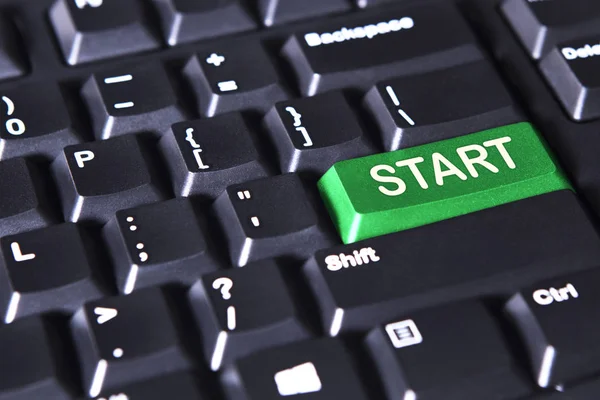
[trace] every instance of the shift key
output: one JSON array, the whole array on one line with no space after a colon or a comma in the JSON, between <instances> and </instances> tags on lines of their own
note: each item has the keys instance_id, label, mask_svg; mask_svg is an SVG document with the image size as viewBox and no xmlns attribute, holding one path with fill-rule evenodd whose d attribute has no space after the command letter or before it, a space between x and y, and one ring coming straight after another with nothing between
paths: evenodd
<instances>
[{"instance_id":1,"label":"shift key","mask_svg":"<svg viewBox=\"0 0 600 400\"><path fill-rule=\"evenodd\" d=\"M449 2L425 2L421 5L387 8L381 11L329 19L325 22L295 33L286 43L282 51L284 56L294 69L303 94L309 96L329 90L348 87L366 90L377 81L396 76L402 76L450 67L481 59L482 55L467 24L455 6Z\"/></svg>"},{"instance_id":2,"label":"shift key","mask_svg":"<svg viewBox=\"0 0 600 400\"><path fill-rule=\"evenodd\" d=\"M528 123L518 123L429 144L396 151L336 163L321 179L318 184L321 195L344 243L353 243L357 241L424 225L541 194L564 189L570 189L570 185L548 151L544 143L533 126Z\"/></svg>"}]
</instances>

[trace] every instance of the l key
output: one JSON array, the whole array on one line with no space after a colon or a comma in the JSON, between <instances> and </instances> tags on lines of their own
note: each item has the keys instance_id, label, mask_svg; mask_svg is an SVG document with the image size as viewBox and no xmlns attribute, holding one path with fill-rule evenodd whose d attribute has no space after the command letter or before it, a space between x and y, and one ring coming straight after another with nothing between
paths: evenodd
<instances>
[{"instance_id":1,"label":"l key","mask_svg":"<svg viewBox=\"0 0 600 400\"><path fill-rule=\"evenodd\" d=\"M283 55L294 68L303 94L309 96L336 88L349 88L366 89L375 81L395 76L402 76L436 69L440 69L480 59L482 55L469 28L455 6L448 2L440 2L395 9L391 18L389 10L366 16L360 14L342 20L334 19L298 32L288 40L283 49Z\"/></svg>"},{"instance_id":2,"label":"l key","mask_svg":"<svg viewBox=\"0 0 600 400\"><path fill-rule=\"evenodd\" d=\"M184 112L180 106L164 68L158 62L145 65L116 69L95 74L87 81L82 89L82 95L88 106L92 118L95 134L98 139L105 139L118 135L148 131L161 136L173 123L185 119Z\"/></svg>"}]
</instances>

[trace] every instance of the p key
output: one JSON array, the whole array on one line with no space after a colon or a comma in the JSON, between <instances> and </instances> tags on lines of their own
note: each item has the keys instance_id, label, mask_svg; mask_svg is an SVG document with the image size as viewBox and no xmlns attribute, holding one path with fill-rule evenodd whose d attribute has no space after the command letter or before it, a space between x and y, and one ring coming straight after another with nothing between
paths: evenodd
<instances>
[{"instance_id":1,"label":"p key","mask_svg":"<svg viewBox=\"0 0 600 400\"><path fill-rule=\"evenodd\" d=\"M82 89L82 95L88 106L93 123L95 135L99 140L127 133L137 133L147 131L160 135L164 133L173 123L185 119L185 115L179 104L166 72L160 64L156 63L117 69L96 74L87 81Z\"/></svg>"},{"instance_id":2,"label":"p key","mask_svg":"<svg viewBox=\"0 0 600 400\"><path fill-rule=\"evenodd\" d=\"M58 184L63 206L63 212L66 220L74 222L82 220L93 220L105 222L118 210L162 200L164 196L161 185L156 177L151 158L141 139L132 134L104 141L66 147L61 155L53 162L52 168Z\"/></svg>"},{"instance_id":3,"label":"p key","mask_svg":"<svg viewBox=\"0 0 600 400\"><path fill-rule=\"evenodd\" d=\"M559 385L594 375L600 371L600 350L597 344L597 339L600 334L600 324L594 316L600 301L600 294L597 289L600 284L600 270L595 269L587 272L556 278L529 286L516 293L506 304L505 310L516 324L526 345L534 375L539 386L546 387Z\"/></svg>"},{"instance_id":4,"label":"p key","mask_svg":"<svg viewBox=\"0 0 600 400\"><path fill-rule=\"evenodd\" d=\"M210 48L200 52L189 61L183 70L184 74L195 91L202 116L211 117L216 114L245 109L262 112L266 112L275 102L283 100L288 97L282 86L278 75L261 43L257 41L240 41Z\"/></svg>"},{"instance_id":5,"label":"p key","mask_svg":"<svg viewBox=\"0 0 600 400\"><path fill-rule=\"evenodd\" d=\"M57 0L50 10L50 18L65 59L70 66L108 58L155 49L159 47L160 43L146 25L145 15L140 0Z\"/></svg>"}]
</instances>

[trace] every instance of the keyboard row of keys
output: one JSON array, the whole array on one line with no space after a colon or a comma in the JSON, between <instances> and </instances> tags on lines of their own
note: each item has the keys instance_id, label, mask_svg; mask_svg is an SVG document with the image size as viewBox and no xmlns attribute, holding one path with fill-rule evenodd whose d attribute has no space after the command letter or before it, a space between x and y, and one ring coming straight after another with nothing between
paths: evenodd
<instances>
[{"instance_id":1,"label":"keyboard row of keys","mask_svg":"<svg viewBox=\"0 0 600 400\"><path fill-rule=\"evenodd\" d=\"M336 338L312 339L314 331L298 309L298 300L291 296L282 273L275 264L267 262L228 272L206 275L187 292L185 300L191 303L191 317L198 325L204 348L205 363L217 371L227 399L266 400L302 393L308 399L348 398L368 399L375 382L359 379L359 373L374 365L388 398L459 399L497 397L511 399L530 398L536 384L542 388L555 387L570 392L571 384L597 375L600 355L595 344L600 327L590 322L598 295L595 289L600 278L598 270L594 269L541 281L532 280L532 285L503 291L500 307L471 297L441 306L421 308L415 311L396 309L369 327L361 345L369 356L364 367L359 368L357 346L348 347ZM175 311L176 297L172 291L152 287L127 296L107 298L87 303L70 318L69 325L86 395L95 398L121 393L135 400L148 378L163 394L171 380L180 381L194 400L211 385L202 375L200 385L185 372L195 368L194 334L183 335L180 322L188 316ZM60 327L56 318L28 317L0 329L2 349L9 379L0 381L1 399L44 398L69 399L77 377L59 374L53 366L64 364L71 345L55 334ZM598 393L597 385L586 384L572 392ZM162 398L149 392L148 399Z\"/></svg>"}]
</instances>

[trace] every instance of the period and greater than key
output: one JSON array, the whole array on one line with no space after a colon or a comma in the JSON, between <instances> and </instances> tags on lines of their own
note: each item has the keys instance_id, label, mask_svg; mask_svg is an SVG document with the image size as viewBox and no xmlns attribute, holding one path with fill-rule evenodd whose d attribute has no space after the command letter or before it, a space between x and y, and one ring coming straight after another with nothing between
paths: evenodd
<instances>
[{"instance_id":1,"label":"period and greater than key","mask_svg":"<svg viewBox=\"0 0 600 400\"><path fill-rule=\"evenodd\" d=\"M327 171L318 183L319 190L334 223L344 243L348 244L365 239L413 228L553 191L572 188L537 131L530 123L523 122L470 134L456 138L391 152L338 162Z\"/></svg>"}]
</instances>

